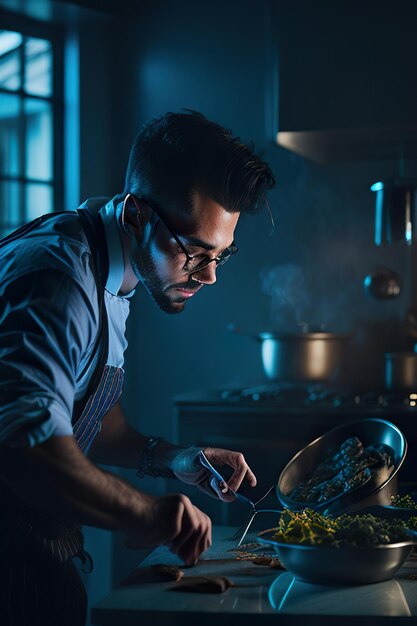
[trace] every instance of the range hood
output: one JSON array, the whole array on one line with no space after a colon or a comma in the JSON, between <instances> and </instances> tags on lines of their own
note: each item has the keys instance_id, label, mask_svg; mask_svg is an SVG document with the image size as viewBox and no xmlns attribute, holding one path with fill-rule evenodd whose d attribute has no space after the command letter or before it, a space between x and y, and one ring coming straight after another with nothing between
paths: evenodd
<instances>
[{"instance_id":1,"label":"range hood","mask_svg":"<svg viewBox=\"0 0 417 626\"><path fill-rule=\"evenodd\" d=\"M315 162L323 164L333 162L386 159L397 159L405 154L408 159L417 158L417 124L403 127L391 127L357 128L351 130L343 129L332 129L293 131L277 131L276 138L277 144Z\"/></svg>"},{"instance_id":2,"label":"range hood","mask_svg":"<svg viewBox=\"0 0 417 626\"><path fill-rule=\"evenodd\" d=\"M400 154L407 158L417 157L417 82L414 77L417 64L417 47L415 43L415 29L417 22L417 2L399 0L393 6L392 2L340 3L321 1L313 3L308 0L283 1L275 4L273 20L275 44L278 56L278 88L276 118L276 143L318 163L376 159L398 159Z\"/></svg>"}]
</instances>

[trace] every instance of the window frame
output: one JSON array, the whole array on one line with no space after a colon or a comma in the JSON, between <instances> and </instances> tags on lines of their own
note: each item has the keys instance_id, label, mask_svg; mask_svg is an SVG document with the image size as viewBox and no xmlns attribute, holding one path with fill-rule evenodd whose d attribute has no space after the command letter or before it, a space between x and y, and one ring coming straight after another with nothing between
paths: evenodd
<instances>
[{"instance_id":1,"label":"window frame","mask_svg":"<svg viewBox=\"0 0 417 626\"><path fill-rule=\"evenodd\" d=\"M8 30L20 33L25 37L31 37L45 39L51 43L53 60L52 65L52 96L46 97L33 95L26 92L22 83L18 90L10 90L0 87L0 93L20 96L20 103L29 97L50 103L52 110L52 130L53 134L52 147L52 178L46 184L50 185L52 189L53 212L62 210L63 205L64 183L64 80L63 82L65 28L61 25L41 22L28 17L0 10L0 18L1 30ZM19 120L20 174L16 176L0 173L0 182L20 182L19 191L20 208L19 217L20 225L28 220L25 193L26 186L33 181L38 184L37 179L26 178L25 171L26 148L25 141L24 114L22 106L20 110ZM0 229L13 230L16 226L11 227L5 223L0 223ZM22 49L22 69L23 73L23 47Z\"/></svg>"}]
</instances>

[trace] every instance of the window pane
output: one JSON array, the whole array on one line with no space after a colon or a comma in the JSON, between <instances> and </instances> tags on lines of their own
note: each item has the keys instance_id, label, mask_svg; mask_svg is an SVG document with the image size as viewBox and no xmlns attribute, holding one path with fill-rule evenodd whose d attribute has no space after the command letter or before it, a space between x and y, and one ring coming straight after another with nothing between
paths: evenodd
<instances>
[{"instance_id":1,"label":"window pane","mask_svg":"<svg viewBox=\"0 0 417 626\"><path fill-rule=\"evenodd\" d=\"M0 181L0 236L3 236L17 227L20 223L20 201L19 190L20 184L13 181Z\"/></svg>"},{"instance_id":2,"label":"window pane","mask_svg":"<svg viewBox=\"0 0 417 626\"><path fill-rule=\"evenodd\" d=\"M51 43L46 40L35 38L27 38L25 42L25 78L24 87L27 92L35 95L44 96L52 96L52 50Z\"/></svg>"},{"instance_id":3,"label":"window pane","mask_svg":"<svg viewBox=\"0 0 417 626\"><path fill-rule=\"evenodd\" d=\"M12 31L0 30L0 87L12 90L18 90L21 86L21 63L19 47L21 46L23 38L21 34Z\"/></svg>"},{"instance_id":4,"label":"window pane","mask_svg":"<svg viewBox=\"0 0 417 626\"><path fill-rule=\"evenodd\" d=\"M9 94L0 93L0 173L8 175L19 175L19 121L20 101L18 96Z\"/></svg>"},{"instance_id":5,"label":"window pane","mask_svg":"<svg viewBox=\"0 0 417 626\"><path fill-rule=\"evenodd\" d=\"M53 168L52 161L52 147L53 143L52 114L50 103L45 101L27 98L24 102L24 110L26 122L26 177L49 181L52 179Z\"/></svg>"},{"instance_id":6,"label":"window pane","mask_svg":"<svg viewBox=\"0 0 417 626\"><path fill-rule=\"evenodd\" d=\"M26 187L26 212L25 221L29 221L38 217L43 214L53 212L53 197L52 188L50 185L34 184L28 184Z\"/></svg>"}]
</instances>

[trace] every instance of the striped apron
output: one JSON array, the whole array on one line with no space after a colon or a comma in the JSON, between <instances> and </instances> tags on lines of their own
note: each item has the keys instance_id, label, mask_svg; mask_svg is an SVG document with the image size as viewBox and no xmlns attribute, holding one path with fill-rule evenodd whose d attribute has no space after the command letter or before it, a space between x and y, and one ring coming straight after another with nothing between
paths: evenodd
<instances>
[{"instance_id":1,"label":"striped apron","mask_svg":"<svg viewBox=\"0 0 417 626\"><path fill-rule=\"evenodd\" d=\"M71 557L80 558L84 573L92 572L92 559L84 549L84 538L80 527L48 514L25 502L0 479L0 625L5 626L44 626L55 624L66 626L81 626L85 624L87 605L85 590ZM99 322L99 332L90 362L98 355L98 363L92 377L84 400L75 403L72 421L74 437L82 451L86 453L100 430L103 417L116 403L121 395L123 384L123 370L106 364L108 349L108 325L104 302L104 289L108 272L108 262L103 225L99 216L79 208L78 216L88 241L92 254L100 307ZM0 246L23 236L31 229L51 218L56 217L56 213L36 219L1 241Z\"/></svg>"}]
</instances>

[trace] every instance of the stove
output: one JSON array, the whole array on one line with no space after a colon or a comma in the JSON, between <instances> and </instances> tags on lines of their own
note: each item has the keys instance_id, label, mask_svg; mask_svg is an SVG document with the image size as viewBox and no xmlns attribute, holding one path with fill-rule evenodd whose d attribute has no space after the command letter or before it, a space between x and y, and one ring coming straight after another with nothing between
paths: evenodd
<instances>
[{"instance_id":1,"label":"stove","mask_svg":"<svg viewBox=\"0 0 417 626\"><path fill-rule=\"evenodd\" d=\"M220 392L221 400L232 403L249 403L270 404L285 407L303 407L359 409L364 408L372 409L382 408L395 409L414 408L417 412L417 393L404 391L395 392L386 390L362 390L331 387L317 384L305 385L282 384L264 384L242 388L225 389Z\"/></svg>"}]
</instances>

